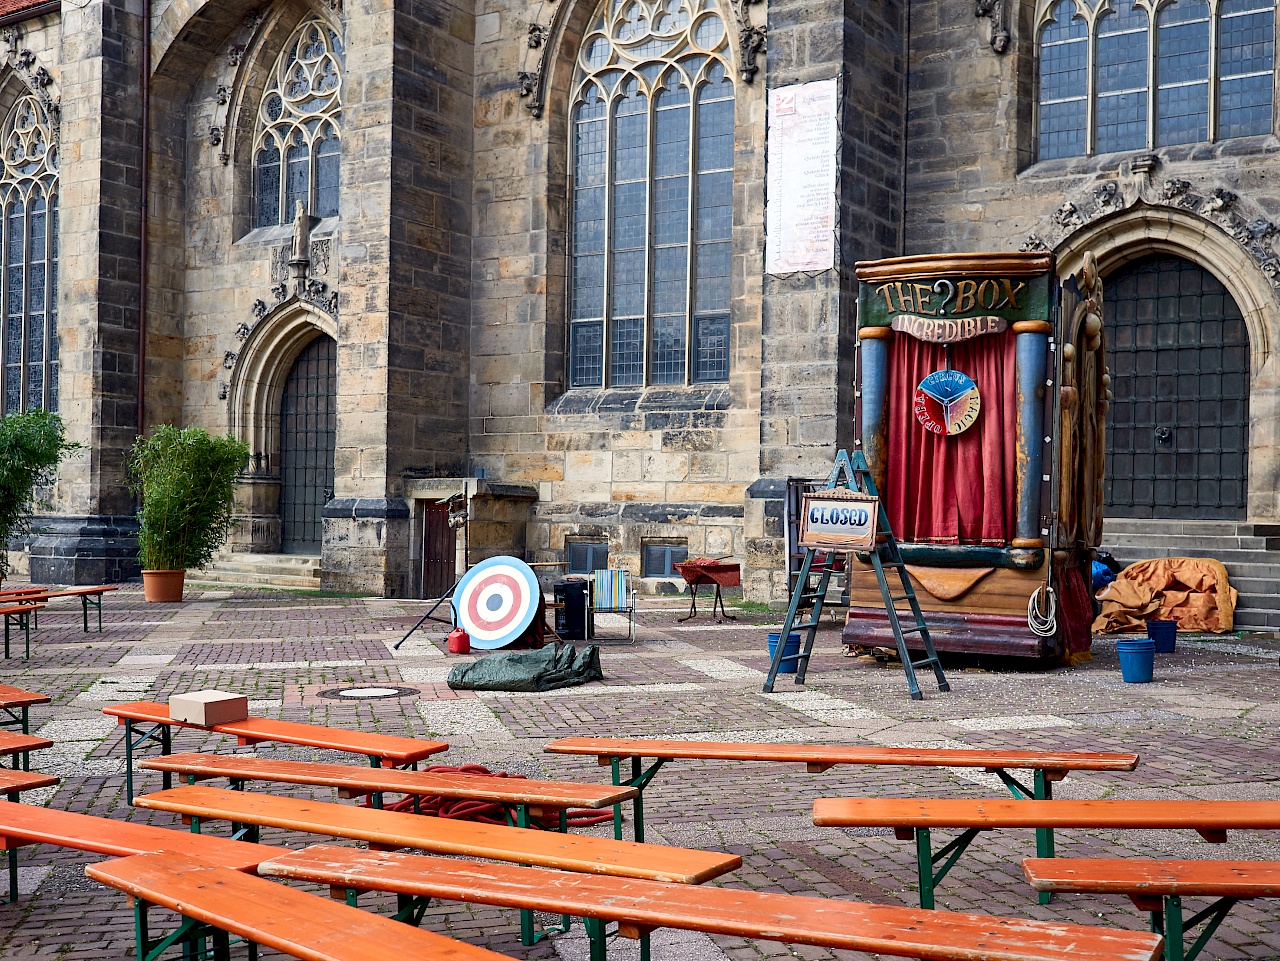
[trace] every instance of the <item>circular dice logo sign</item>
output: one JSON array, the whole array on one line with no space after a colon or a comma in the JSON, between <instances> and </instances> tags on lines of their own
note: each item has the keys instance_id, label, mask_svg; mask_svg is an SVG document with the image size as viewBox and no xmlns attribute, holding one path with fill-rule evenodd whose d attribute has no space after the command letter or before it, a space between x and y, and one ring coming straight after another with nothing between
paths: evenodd
<instances>
[{"instance_id":1,"label":"circular dice logo sign","mask_svg":"<svg viewBox=\"0 0 1280 961\"><path fill-rule=\"evenodd\" d=\"M532 622L536 612L540 590L535 573L523 562L517 558L501 556L488 559L473 567L460 582L454 596L458 624L469 634L471 646L483 650L492 650L509 644L519 638Z\"/></svg>"},{"instance_id":2,"label":"circular dice logo sign","mask_svg":"<svg viewBox=\"0 0 1280 961\"><path fill-rule=\"evenodd\" d=\"M955 435L965 431L976 421L981 405L978 389L973 380L961 372L947 369L933 372L922 380L914 394L914 411L917 418L926 429L938 434Z\"/></svg>"}]
</instances>

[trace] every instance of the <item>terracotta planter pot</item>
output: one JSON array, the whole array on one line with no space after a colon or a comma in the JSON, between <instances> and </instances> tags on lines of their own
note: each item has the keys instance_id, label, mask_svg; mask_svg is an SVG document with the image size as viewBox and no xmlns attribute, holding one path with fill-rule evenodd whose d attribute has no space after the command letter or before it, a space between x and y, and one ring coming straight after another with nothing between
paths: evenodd
<instances>
[{"instance_id":1,"label":"terracotta planter pot","mask_svg":"<svg viewBox=\"0 0 1280 961\"><path fill-rule=\"evenodd\" d=\"M145 599L149 602L178 602L182 601L185 574L185 570L143 570L142 574Z\"/></svg>"}]
</instances>

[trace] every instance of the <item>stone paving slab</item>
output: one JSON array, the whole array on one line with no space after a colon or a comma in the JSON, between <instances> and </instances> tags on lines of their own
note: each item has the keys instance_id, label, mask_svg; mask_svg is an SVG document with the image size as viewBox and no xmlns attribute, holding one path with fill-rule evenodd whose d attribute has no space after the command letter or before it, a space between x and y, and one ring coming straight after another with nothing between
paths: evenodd
<instances>
[{"instance_id":1,"label":"stone paving slab","mask_svg":"<svg viewBox=\"0 0 1280 961\"><path fill-rule=\"evenodd\" d=\"M1137 751L1144 759L1135 773L1073 775L1056 788L1063 798L1280 798L1278 641L1230 637L1179 640L1177 653L1159 658L1153 684L1124 685L1112 639L1097 639L1093 661L1072 669L970 660L947 664L953 692L941 695L924 682L926 701L910 702L899 667L859 663L839 655L839 625L823 626L804 688L781 677L774 695L764 695L765 637L778 615L743 611L738 622L676 621L688 608L680 598L644 600L635 644L601 641L605 682L538 695L451 691L444 680L461 658L445 655L443 625L429 625L396 650L394 645L424 609L421 602L334 597L262 590L191 590L181 605L149 605L132 587L106 596L103 633L82 633L78 607L60 601L41 615L29 662L15 657L0 666L0 681L50 694L54 703L32 709L33 727L57 741L33 766L63 777L60 787L29 796L32 802L131 821L177 826L173 816L131 808L124 797L123 729L100 714L104 705L210 687L248 695L255 715L450 741L440 764L474 763L535 778L608 779L594 759L545 754L547 740L571 734L788 742L836 742L999 749ZM645 795L650 841L738 852L745 866L716 884L908 905L916 903L913 847L881 829L832 830L812 825L811 802L821 796L990 797L1004 792L992 776L964 769L840 768L812 775L797 765L686 760L668 765ZM93 855L30 847L21 853L20 902L0 907L0 959L132 959L132 923L122 897L87 880L81 872ZM940 908L1138 928L1144 920L1120 899L1068 895L1040 907L1022 879L1017 863L1035 851L1031 831L982 834L938 890ZM1280 835L1240 831L1218 846L1187 832L1060 831L1061 855L1280 859ZM425 926L523 960L582 961L587 955L581 929L530 948L521 947L513 911L445 904L427 911ZM655 938L654 961L862 958L845 952L666 931ZM1210 959L1280 958L1280 913L1274 901L1237 906L1203 956ZM291 745L237 746L226 736L187 730L174 733L174 750L240 752L282 759L353 763L349 755ZM383 700L343 698L341 689L382 686L403 689ZM328 788L272 786L275 793L333 801ZM295 847L316 841L269 830L262 840ZM634 943L617 940L610 953L618 961L639 957ZM138 771L139 790L159 789L159 774ZM389 913L392 899L366 896L363 906ZM604 837L606 825L584 830Z\"/></svg>"}]
</instances>

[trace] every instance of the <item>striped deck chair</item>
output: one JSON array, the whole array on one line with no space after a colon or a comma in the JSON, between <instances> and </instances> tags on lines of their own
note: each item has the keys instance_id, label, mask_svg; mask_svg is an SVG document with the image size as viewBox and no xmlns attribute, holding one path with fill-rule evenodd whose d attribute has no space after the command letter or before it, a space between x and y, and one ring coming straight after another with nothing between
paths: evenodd
<instances>
[{"instance_id":1,"label":"striped deck chair","mask_svg":"<svg viewBox=\"0 0 1280 961\"><path fill-rule=\"evenodd\" d=\"M590 610L594 632L594 614L617 614L626 616L628 625L627 641L631 644L635 639L635 592L630 586L630 576L626 570L616 569L594 570L592 585L592 598Z\"/></svg>"}]
</instances>

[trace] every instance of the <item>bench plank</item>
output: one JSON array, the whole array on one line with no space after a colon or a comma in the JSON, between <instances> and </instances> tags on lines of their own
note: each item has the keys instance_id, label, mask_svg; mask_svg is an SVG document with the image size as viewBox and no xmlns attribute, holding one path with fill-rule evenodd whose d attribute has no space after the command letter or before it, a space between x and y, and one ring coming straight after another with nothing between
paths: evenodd
<instances>
[{"instance_id":1,"label":"bench plank","mask_svg":"<svg viewBox=\"0 0 1280 961\"><path fill-rule=\"evenodd\" d=\"M1110 961L1158 958L1161 940L1155 935L1018 919L955 914L847 901L713 887L692 888L652 881L593 877L531 868L318 846L263 862L259 869L263 875L326 883L334 886L544 911L598 919L639 930L667 927L864 952L927 958Z\"/></svg>"},{"instance_id":2,"label":"bench plank","mask_svg":"<svg viewBox=\"0 0 1280 961\"><path fill-rule=\"evenodd\" d=\"M0 792L11 796L20 792L58 785L59 781L58 777L51 775L6 769L0 769Z\"/></svg>"},{"instance_id":3,"label":"bench plank","mask_svg":"<svg viewBox=\"0 0 1280 961\"><path fill-rule=\"evenodd\" d=\"M1056 770L1133 771L1140 759L1136 754L1075 752L1039 752L902 748L830 745L746 743L572 737L559 739L548 744L544 750L551 753L595 755L603 765L611 758L719 759L723 760L793 762L830 765L851 764L962 767Z\"/></svg>"},{"instance_id":4,"label":"bench plank","mask_svg":"<svg viewBox=\"0 0 1280 961\"><path fill-rule=\"evenodd\" d=\"M1047 800L880 798L822 798L815 800L813 820L816 825L845 827L944 828L1006 828L1029 827L1078 828L1229 830L1249 829L1263 830L1280 828L1280 801L1186 800Z\"/></svg>"},{"instance_id":5,"label":"bench plank","mask_svg":"<svg viewBox=\"0 0 1280 961\"><path fill-rule=\"evenodd\" d=\"M261 862L282 853L280 848L111 819L0 800L0 851L33 844L46 844L117 857L164 850L178 852L235 870L251 871Z\"/></svg>"},{"instance_id":6,"label":"bench plank","mask_svg":"<svg viewBox=\"0 0 1280 961\"><path fill-rule=\"evenodd\" d=\"M1033 888L1039 891L1090 893L1141 894L1155 897L1180 896L1227 897L1241 899L1280 897L1280 861L1253 862L1209 860L1081 859L1049 859L1027 858L1022 863L1024 873Z\"/></svg>"},{"instance_id":7,"label":"bench plank","mask_svg":"<svg viewBox=\"0 0 1280 961\"><path fill-rule=\"evenodd\" d=\"M188 785L133 799L136 806L204 819L221 820L358 840L390 848L415 848L435 853L538 865L571 871L699 884L739 867L742 862L737 855L493 825L327 803Z\"/></svg>"},{"instance_id":8,"label":"bench plank","mask_svg":"<svg viewBox=\"0 0 1280 961\"><path fill-rule=\"evenodd\" d=\"M510 805L521 804L555 809L572 807L598 809L633 798L637 793L636 789L569 782L549 782L491 776L364 768L343 765L293 761L281 761L244 755L224 755L185 753L144 760L140 766L145 769L193 775L199 778L225 777L236 779L330 786L349 796L383 792L400 794L482 799Z\"/></svg>"},{"instance_id":9,"label":"bench plank","mask_svg":"<svg viewBox=\"0 0 1280 961\"><path fill-rule=\"evenodd\" d=\"M0 755L14 755L52 747L55 742L46 738L4 730L0 730Z\"/></svg>"},{"instance_id":10,"label":"bench plank","mask_svg":"<svg viewBox=\"0 0 1280 961\"><path fill-rule=\"evenodd\" d=\"M87 876L148 903L158 905L187 917L305 961L385 961L389 954L426 961L502 961L505 956L280 885L168 853L148 854L86 866Z\"/></svg>"}]
</instances>

